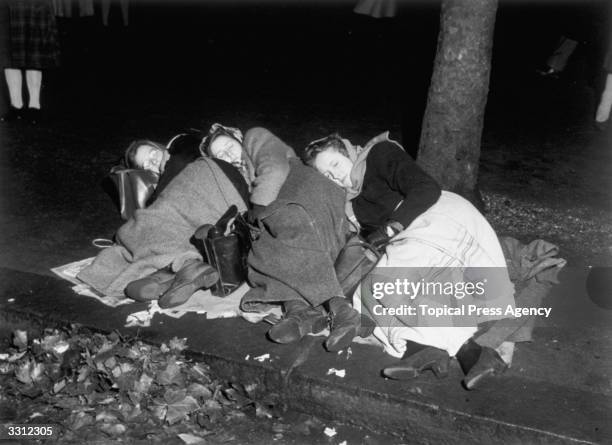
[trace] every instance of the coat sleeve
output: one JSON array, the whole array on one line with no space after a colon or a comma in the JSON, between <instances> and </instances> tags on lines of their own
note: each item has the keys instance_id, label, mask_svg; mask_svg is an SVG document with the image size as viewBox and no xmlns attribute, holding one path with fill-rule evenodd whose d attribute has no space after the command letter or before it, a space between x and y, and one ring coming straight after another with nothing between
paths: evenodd
<instances>
[{"instance_id":1,"label":"coat sleeve","mask_svg":"<svg viewBox=\"0 0 612 445\"><path fill-rule=\"evenodd\" d=\"M255 170L255 178L252 185L253 186L250 199L253 204L266 206L276 199L281 188L286 179L290 169L289 162L289 158L296 157L294 150L269 131L263 128L256 127L247 131L244 140L244 148L251 159Z\"/></svg>"},{"instance_id":2,"label":"coat sleeve","mask_svg":"<svg viewBox=\"0 0 612 445\"><path fill-rule=\"evenodd\" d=\"M390 142L382 142L372 149L373 163L375 168L386 180L389 187L402 195L404 199L391 215L389 219L401 223L403 227L407 227L419 216L436 203L441 194L441 190L436 181L417 165L415 161L400 147Z\"/></svg>"}]
</instances>

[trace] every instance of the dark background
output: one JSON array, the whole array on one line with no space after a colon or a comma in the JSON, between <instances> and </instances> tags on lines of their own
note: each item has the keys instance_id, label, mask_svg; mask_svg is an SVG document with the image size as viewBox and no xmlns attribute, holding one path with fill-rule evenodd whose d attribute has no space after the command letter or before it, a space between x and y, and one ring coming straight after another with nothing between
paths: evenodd
<instances>
[{"instance_id":1,"label":"dark background","mask_svg":"<svg viewBox=\"0 0 612 445\"><path fill-rule=\"evenodd\" d=\"M42 100L45 120L35 127L25 122L0 124L0 264L20 270L50 273L48 268L97 254L90 240L100 237L110 238L123 221L99 184L132 140L146 138L163 143L187 127L206 129L215 121L245 130L257 124L270 129L299 152L306 143L336 130L359 145L386 129L411 152L416 150L437 41L439 2L401 2L397 18L378 20L352 13L355 2L280 2L145 2L132 0L128 27L122 27L118 3L112 6L109 27L103 27L98 8L94 18L59 20L62 45L62 66L43 73ZM485 117L479 177L489 220L499 235L511 235L526 242L540 237L559 244L565 257L585 262L607 253L612 237L609 214L612 206L610 130L598 133L593 127L594 112L601 90L607 1L517 3L502 0L497 15L490 87ZM543 63L569 22L583 42L559 79L541 78L534 69Z\"/></svg>"},{"instance_id":2,"label":"dark background","mask_svg":"<svg viewBox=\"0 0 612 445\"><path fill-rule=\"evenodd\" d=\"M261 124L274 126L278 120L305 121L341 114L357 114L356 119L363 118L387 123L410 152L417 145L436 46L439 17L439 1L399 1L398 15L391 19L377 19L353 13L354 1L326 2L280 1L276 2L230 1L131 1L129 27L122 27L118 3L111 6L110 27L102 27L98 8L94 18L59 19L63 54L61 69L45 73L44 107L49 110L49 117L60 114L66 106L73 107L81 119L100 106L110 112L156 113L174 111L192 116L182 125L200 127L209 125L217 103L231 103L237 115L245 116L254 113L261 118ZM570 82L583 84L592 90L593 97L586 97L580 106L593 108L602 80L601 64L606 43L606 2L589 0L562 3L553 1L521 2L501 0L497 16L489 107L503 106L507 117L526 112L521 97L535 80L534 69L543 62L563 32L582 42L568 69ZM167 140L167 135L155 135L143 128L141 135ZM307 141L299 135L294 135L299 146Z\"/></svg>"}]
</instances>

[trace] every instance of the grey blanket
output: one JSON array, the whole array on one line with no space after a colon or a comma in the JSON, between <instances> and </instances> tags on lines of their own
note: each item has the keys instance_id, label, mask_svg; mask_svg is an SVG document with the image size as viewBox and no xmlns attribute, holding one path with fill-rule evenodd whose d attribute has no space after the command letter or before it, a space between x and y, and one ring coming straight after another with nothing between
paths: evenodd
<instances>
[{"instance_id":1,"label":"grey blanket","mask_svg":"<svg viewBox=\"0 0 612 445\"><path fill-rule=\"evenodd\" d=\"M290 161L290 172L276 200L270 204L260 216L262 231L258 239L254 241L248 258L249 270L249 279L254 287L243 298L241 306L244 311L260 310L262 305L292 300L304 300L315 307L332 297L342 295L342 290L334 270L334 263L346 240L348 225L344 212L345 192L339 187L312 168L304 165L297 159Z\"/></svg>"},{"instance_id":2,"label":"grey blanket","mask_svg":"<svg viewBox=\"0 0 612 445\"><path fill-rule=\"evenodd\" d=\"M515 286L515 303L517 307L541 307L543 301L554 284L558 283L557 276L560 270L567 263L564 259L557 257L558 251L558 246L542 240L536 240L526 245L511 237L501 237L500 240L506 261L510 278ZM518 318L509 318L483 324L483 334L475 336L475 341L482 346L486 346L496 349L503 341L522 342L531 341L534 324L536 320L536 316L525 316Z\"/></svg>"},{"instance_id":3,"label":"grey blanket","mask_svg":"<svg viewBox=\"0 0 612 445\"><path fill-rule=\"evenodd\" d=\"M236 205L241 212L247 208L236 188L215 162L209 159L200 158L188 165L163 191L155 202L149 208L137 210L132 218L120 227L116 235L116 245L105 249L98 254L93 263L78 274L78 278L104 294L116 296L122 295L128 283L169 265L176 271L182 266L185 260L202 257L190 242L190 238L199 226L209 223L214 224L231 205Z\"/></svg>"}]
</instances>

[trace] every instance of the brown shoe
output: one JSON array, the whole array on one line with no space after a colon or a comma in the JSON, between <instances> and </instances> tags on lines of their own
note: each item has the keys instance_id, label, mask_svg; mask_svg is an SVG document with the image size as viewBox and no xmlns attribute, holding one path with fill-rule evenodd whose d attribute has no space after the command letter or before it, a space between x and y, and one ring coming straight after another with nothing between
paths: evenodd
<instances>
[{"instance_id":1,"label":"brown shoe","mask_svg":"<svg viewBox=\"0 0 612 445\"><path fill-rule=\"evenodd\" d=\"M185 263L182 268L178 271L174 280L169 288L160 298L158 303L161 308L170 308L178 306L188 301L195 292L202 288L208 288L214 285L218 281L219 277L218 272L211 266L199 260L192 260Z\"/></svg>"},{"instance_id":2,"label":"brown shoe","mask_svg":"<svg viewBox=\"0 0 612 445\"><path fill-rule=\"evenodd\" d=\"M499 355L494 349L487 347L483 347L477 362L471 367L463 381L464 387L468 390L473 390L486 378L504 373L508 367Z\"/></svg>"},{"instance_id":3,"label":"brown shoe","mask_svg":"<svg viewBox=\"0 0 612 445\"><path fill-rule=\"evenodd\" d=\"M342 350L348 347L356 336L366 337L372 333L374 325L369 323L362 326L362 315L350 305L348 301L343 298L335 297L329 302L333 301L330 305L330 334L325 343L325 348L330 352L334 352Z\"/></svg>"},{"instance_id":4,"label":"brown shoe","mask_svg":"<svg viewBox=\"0 0 612 445\"><path fill-rule=\"evenodd\" d=\"M163 268L143 278L130 282L125 290L126 295L130 298L140 302L144 302L158 299L163 293L167 291L176 275L167 268Z\"/></svg>"},{"instance_id":5,"label":"brown shoe","mask_svg":"<svg viewBox=\"0 0 612 445\"><path fill-rule=\"evenodd\" d=\"M447 377L449 371L450 357L447 352L441 349L425 345L422 349L415 353L407 356L405 355L397 366L388 367L382 370L382 373L385 377L397 380L405 380L414 379L429 369L439 378Z\"/></svg>"},{"instance_id":6,"label":"brown shoe","mask_svg":"<svg viewBox=\"0 0 612 445\"><path fill-rule=\"evenodd\" d=\"M320 311L311 307L305 307L300 309L288 312L282 320L271 328L268 332L268 336L272 341L282 344L287 344L296 342L305 336L311 333L317 334L327 328L328 320L327 316Z\"/></svg>"}]
</instances>

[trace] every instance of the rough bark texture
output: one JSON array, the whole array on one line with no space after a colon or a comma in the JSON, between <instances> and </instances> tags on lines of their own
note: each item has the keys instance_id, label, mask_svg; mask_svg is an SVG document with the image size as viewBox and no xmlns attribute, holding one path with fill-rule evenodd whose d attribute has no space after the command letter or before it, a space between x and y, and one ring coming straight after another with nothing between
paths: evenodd
<instances>
[{"instance_id":1,"label":"rough bark texture","mask_svg":"<svg viewBox=\"0 0 612 445\"><path fill-rule=\"evenodd\" d=\"M437 50L420 141L418 163L429 173L438 180L443 189L459 193L480 207L480 201L476 186L477 182L481 138L488 90L497 0L443 0Z\"/></svg>"}]
</instances>

